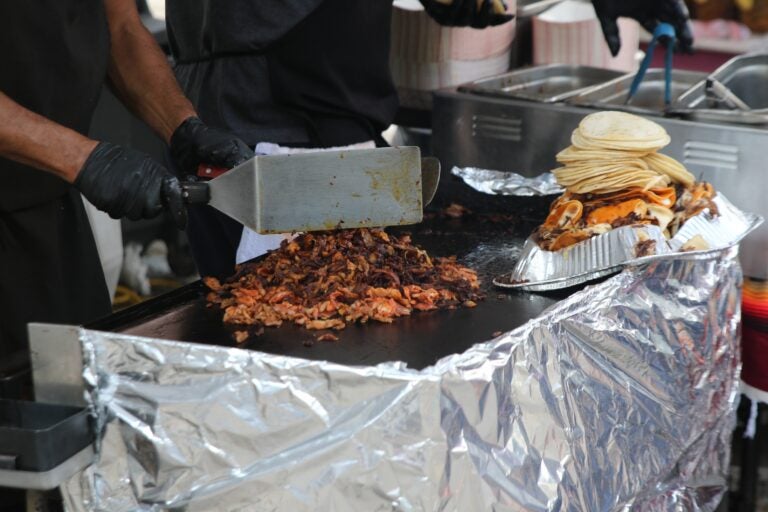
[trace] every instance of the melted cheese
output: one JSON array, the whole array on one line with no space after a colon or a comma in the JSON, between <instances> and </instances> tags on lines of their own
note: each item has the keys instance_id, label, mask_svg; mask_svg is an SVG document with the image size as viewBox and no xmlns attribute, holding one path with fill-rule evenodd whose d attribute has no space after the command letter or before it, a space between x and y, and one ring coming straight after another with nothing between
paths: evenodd
<instances>
[{"instance_id":1,"label":"melted cheese","mask_svg":"<svg viewBox=\"0 0 768 512\"><path fill-rule=\"evenodd\" d=\"M586 218L587 225L606 224L611 224L614 220L625 218L633 213L641 218L646 215L648 208L645 202L641 199L633 199L626 201L601 207L594 210Z\"/></svg>"}]
</instances>

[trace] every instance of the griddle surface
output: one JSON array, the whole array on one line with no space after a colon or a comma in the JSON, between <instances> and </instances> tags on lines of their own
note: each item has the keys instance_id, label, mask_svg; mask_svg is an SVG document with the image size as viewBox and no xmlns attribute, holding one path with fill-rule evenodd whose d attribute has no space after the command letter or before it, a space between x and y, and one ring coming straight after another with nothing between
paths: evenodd
<instances>
[{"instance_id":1,"label":"griddle surface","mask_svg":"<svg viewBox=\"0 0 768 512\"><path fill-rule=\"evenodd\" d=\"M541 314L546 308L567 296L568 292L547 295L500 291L492 286L492 277L510 270L530 229L530 224L514 221L490 222L485 219L457 220L434 219L401 231L411 231L414 242L434 256L457 255L460 262L478 271L487 297L475 308L413 313L410 317L397 318L392 324L373 323L348 325L343 331L333 331L340 339L336 342L321 342L314 339L322 332L312 331L287 323L278 328L265 328L264 334L252 338L240 347L276 354L354 365L371 365L392 361L404 361L410 368L420 369L433 364L442 357L462 352L474 344L492 339L495 333L508 331ZM223 326L220 311L206 307L204 285L198 281L177 290L120 312L87 326L89 328L162 339L230 346L236 346L232 339L230 330Z\"/></svg>"}]
</instances>

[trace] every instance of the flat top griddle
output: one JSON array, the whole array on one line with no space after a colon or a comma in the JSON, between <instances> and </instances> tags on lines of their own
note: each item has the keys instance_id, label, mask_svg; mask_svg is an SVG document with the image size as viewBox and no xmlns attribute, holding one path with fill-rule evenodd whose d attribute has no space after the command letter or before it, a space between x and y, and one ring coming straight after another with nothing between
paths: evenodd
<instances>
[{"instance_id":1,"label":"flat top griddle","mask_svg":"<svg viewBox=\"0 0 768 512\"><path fill-rule=\"evenodd\" d=\"M521 292L504 292L493 287L491 278L512 268L514 260L531 228L531 223L516 219L512 215L455 220L437 215L421 224L391 231L409 231L415 243L428 251L431 256L457 256L460 262L478 271L486 297L476 308L413 313L410 317L397 318L392 324L371 323L348 325L343 331L333 331L340 339L335 342L316 341L316 336L326 331L310 331L286 322L280 328L265 328L263 335L252 338L239 347L270 353L316 360L325 360L348 365L375 365L383 362L402 361L417 370L433 364L442 357L462 352L474 344L490 340L501 332L509 331L539 315L548 307L570 294L573 290L544 295ZM230 329L222 325L222 313L206 306L205 295L208 289L198 281L85 326L92 329L156 338L234 347Z\"/></svg>"}]
</instances>

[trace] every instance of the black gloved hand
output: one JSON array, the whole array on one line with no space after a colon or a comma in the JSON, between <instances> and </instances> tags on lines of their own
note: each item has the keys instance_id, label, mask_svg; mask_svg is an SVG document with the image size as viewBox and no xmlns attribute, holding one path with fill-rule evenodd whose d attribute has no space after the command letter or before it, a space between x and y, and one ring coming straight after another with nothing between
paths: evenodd
<instances>
[{"instance_id":1,"label":"black gloved hand","mask_svg":"<svg viewBox=\"0 0 768 512\"><path fill-rule=\"evenodd\" d=\"M592 0L607 43L613 56L617 55L621 45L617 23L617 17L626 17L635 19L648 31L652 34L659 22L665 22L670 24L675 28L677 41L676 49L688 52L692 51L693 38L689 20L689 13L683 0Z\"/></svg>"},{"instance_id":2,"label":"black gloved hand","mask_svg":"<svg viewBox=\"0 0 768 512\"><path fill-rule=\"evenodd\" d=\"M254 152L240 139L224 131L207 126L198 117L190 117L181 124L174 132L170 141L170 151L179 171L185 175L196 175L198 166L202 164L230 169L254 156Z\"/></svg>"},{"instance_id":3,"label":"black gloved hand","mask_svg":"<svg viewBox=\"0 0 768 512\"><path fill-rule=\"evenodd\" d=\"M186 208L183 202L181 186L177 178L146 154L105 142L100 142L89 156L74 181L74 185L93 205L117 219L124 217L133 220L152 218L160 214L164 207L169 210L179 228L183 229L186 223Z\"/></svg>"},{"instance_id":4,"label":"black gloved hand","mask_svg":"<svg viewBox=\"0 0 768 512\"><path fill-rule=\"evenodd\" d=\"M428 15L440 24L446 26L469 26L475 28L483 28L503 24L513 19L514 15L506 13L506 4L501 0L420 0Z\"/></svg>"}]
</instances>

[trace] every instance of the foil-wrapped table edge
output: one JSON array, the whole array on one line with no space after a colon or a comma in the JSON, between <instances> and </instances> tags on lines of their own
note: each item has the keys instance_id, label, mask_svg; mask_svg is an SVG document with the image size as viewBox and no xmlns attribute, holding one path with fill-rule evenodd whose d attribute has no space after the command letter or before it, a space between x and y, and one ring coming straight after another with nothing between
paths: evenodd
<instances>
[{"instance_id":1,"label":"foil-wrapped table edge","mask_svg":"<svg viewBox=\"0 0 768 512\"><path fill-rule=\"evenodd\" d=\"M660 260L626 269L612 278L571 295L525 325L417 372L395 361L371 367L353 367L247 351L75 329L82 352L85 396L100 426L99 461L62 487L68 511L248 510L409 510L524 510L528 511L665 510L714 511L725 491L740 367L738 344L741 274L735 246L719 251Z\"/></svg>"}]
</instances>

